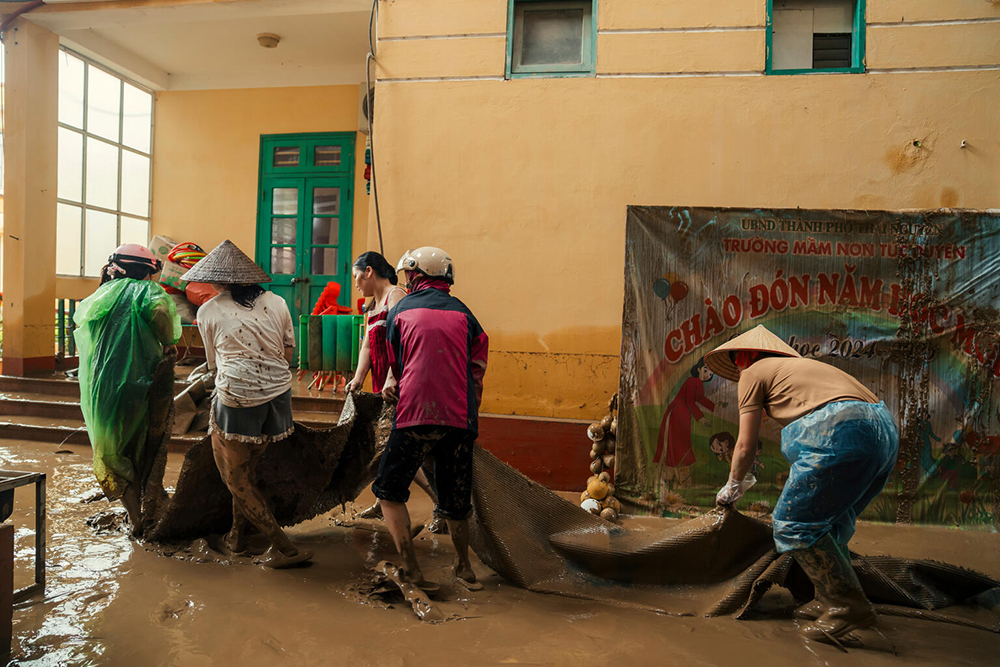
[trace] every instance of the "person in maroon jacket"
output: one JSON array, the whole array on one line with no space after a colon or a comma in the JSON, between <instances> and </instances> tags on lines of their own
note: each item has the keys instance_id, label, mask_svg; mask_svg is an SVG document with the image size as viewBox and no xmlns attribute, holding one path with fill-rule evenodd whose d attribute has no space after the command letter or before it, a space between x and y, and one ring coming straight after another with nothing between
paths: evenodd
<instances>
[{"instance_id":1,"label":"person in maroon jacket","mask_svg":"<svg viewBox=\"0 0 1000 667\"><path fill-rule=\"evenodd\" d=\"M386 326L392 377L382 394L398 400L394 424L372 490L380 501L386 522L404 562L404 576L412 583L429 591L437 587L424 579L413 549L407 503L409 487L426 454L433 455L438 500L434 513L447 521L457 556L455 581L473 591L481 588L469 560L468 518L472 510L471 498L473 445L478 434L478 415L488 354L488 337L470 310L449 292L455 278L452 260L441 248L423 247L403 254L396 271L405 271L410 293L389 312Z\"/></svg>"}]
</instances>

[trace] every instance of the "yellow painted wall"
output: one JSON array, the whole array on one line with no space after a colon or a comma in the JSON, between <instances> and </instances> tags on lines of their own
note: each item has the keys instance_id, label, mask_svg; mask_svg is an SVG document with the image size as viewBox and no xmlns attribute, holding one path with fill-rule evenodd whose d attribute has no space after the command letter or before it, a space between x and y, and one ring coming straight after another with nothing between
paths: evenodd
<instances>
[{"instance_id":1,"label":"yellow painted wall","mask_svg":"<svg viewBox=\"0 0 1000 667\"><path fill-rule=\"evenodd\" d=\"M623 292L625 215L627 205L854 208L1000 207L1000 51L996 48L1000 23L868 27L868 66L880 73L838 75L764 76L765 7L762 0L715 0L707 2L600 0L597 77L503 80L502 37L462 37L505 32L504 0L466 1L460 20L454 19L455 0L390 0L381 4L380 41L375 136L382 223L390 260L409 247L432 244L446 248L456 260L457 283L453 293L469 305L492 338L483 411L569 418L596 418L617 384ZM868 0L869 23L1000 18L1000 4L980 1ZM710 26L738 27L742 30L687 32Z\"/></svg>"},{"instance_id":2,"label":"yellow painted wall","mask_svg":"<svg viewBox=\"0 0 1000 667\"><path fill-rule=\"evenodd\" d=\"M195 241L208 250L228 237L250 256L255 254L259 169L260 135L289 133L357 131L360 88L356 86L309 87L159 92L155 100L152 233L166 235L178 241ZM356 152L353 257L366 250L368 197L365 193L364 168L365 135L357 133Z\"/></svg>"}]
</instances>

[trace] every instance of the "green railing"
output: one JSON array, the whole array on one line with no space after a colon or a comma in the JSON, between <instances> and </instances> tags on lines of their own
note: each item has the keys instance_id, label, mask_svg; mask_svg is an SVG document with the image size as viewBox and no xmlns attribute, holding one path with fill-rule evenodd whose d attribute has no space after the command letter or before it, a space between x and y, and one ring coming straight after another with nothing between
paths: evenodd
<instances>
[{"instance_id":1,"label":"green railing","mask_svg":"<svg viewBox=\"0 0 1000 667\"><path fill-rule=\"evenodd\" d=\"M62 358L76 356L76 345L73 333L75 329L74 318L77 301L70 299L58 299L56 310L56 337L57 357Z\"/></svg>"}]
</instances>

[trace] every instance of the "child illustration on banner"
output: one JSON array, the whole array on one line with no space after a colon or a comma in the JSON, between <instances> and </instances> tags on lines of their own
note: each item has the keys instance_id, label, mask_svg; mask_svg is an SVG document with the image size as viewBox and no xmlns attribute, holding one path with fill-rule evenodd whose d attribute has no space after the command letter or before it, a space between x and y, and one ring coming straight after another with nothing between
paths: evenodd
<instances>
[{"instance_id":1,"label":"child illustration on banner","mask_svg":"<svg viewBox=\"0 0 1000 667\"><path fill-rule=\"evenodd\" d=\"M680 487L687 487L691 485L691 467L696 461L692 443L692 420L698 420L707 427L712 423L704 414L698 404L710 412L714 412L716 404L705 396L704 385L715 376L704 364L704 360L700 359L692 368L690 372L691 377L685 381L666 409L659 432L656 451L653 461L660 464L660 484L661 498L669 488Z\"/></svg>"},{"instance_id":2,"label":"child illustration on banner","mask_svg":"<svg viewBox=\"0 0 1000 667\"><path fill-rule=\"evenodd\" d=\"M710 445L710 449L716 456L719 461L727 464L731 462L732 452L735 445L735 437L728 431L712 434L709 440Z\"/></svg>"}]
</instances>

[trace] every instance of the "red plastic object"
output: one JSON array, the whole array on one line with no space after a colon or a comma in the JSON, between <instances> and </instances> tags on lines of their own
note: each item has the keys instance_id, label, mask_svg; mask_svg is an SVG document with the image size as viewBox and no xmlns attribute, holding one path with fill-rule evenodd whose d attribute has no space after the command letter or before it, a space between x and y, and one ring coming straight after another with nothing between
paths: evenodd
<instances>
[{"instance_id":1,"label":"red plastic object","mask_svg":"<svg viewBox=\"0 0 1000 667\"><path fill-rule=\"evenodd\" d=\"M329 282L324 289L317 301L311 314L316 315L350 314L352 312L351 308L337 304L341 289L340 284L335 282Z\"/></svg>"},{"instance_id":2,"label":"red plastic object","mask_svg":"<svg viewBox=\"0 0 1000 667\"><path fill-rule=\"evenodd\" d=\"M219 294L212 285L207 283L188 283L185 294L188 300L197 307L199 307Z\"/></svg>"}]
</instances>

